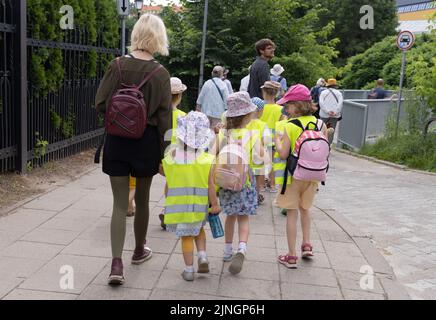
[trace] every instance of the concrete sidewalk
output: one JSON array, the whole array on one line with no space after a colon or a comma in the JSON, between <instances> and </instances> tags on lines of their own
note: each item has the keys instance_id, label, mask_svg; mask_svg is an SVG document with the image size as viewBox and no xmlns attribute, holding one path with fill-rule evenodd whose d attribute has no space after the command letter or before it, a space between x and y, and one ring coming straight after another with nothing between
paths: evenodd
<instances>
[{"instance_id":1,"label":"concrete sidewalk","mask_svg":"<svg viewBox=\"0 0 436 320\"><path fill-rule=\"evenodd\" d=\"M111 263L110 237L109 233L112 202L112 197L108 178L98 166L73 182L57 188L26 203L7 216L0 218L0 299L215 299L318 299L408 299L406 292L398 283L389 265L365 235L351 226L343 216L336 214L334 208L313 208L313 214L312 236L315 254L313 261L299 261L299 269L290 271L276 262L277 255L288 251L285 233L286 219L271 204L273 197L266 195L266 204L261 206L256 217L251 219L247 258L241 273L235 277L227 271L229 263L222 262L223 238L214 240L207 228L207 251L211 266L211 274L199 275L193 283L186 282L180 276L183 266L180 243L176 236L161 230L158 216L164 204L163 191L165 180L160 176L155 178L152 187L150 208L151 212L147 243L154 251L152 259L139 266L130 265L130 259L134 248L133 219L128 217L126 239L123 257L126 282L122 287L113 288L106 285ZM360 273L363 266L370 266L374 272L373 289L362 290L360 282L371 286L371 279L365 282L364 274ZM69 283L75 288L65 288L65 277L72 275ZM329 197L321 188L318 198ZM301 227L297 244L301 243Z\"/></svg>"}]
</instances>

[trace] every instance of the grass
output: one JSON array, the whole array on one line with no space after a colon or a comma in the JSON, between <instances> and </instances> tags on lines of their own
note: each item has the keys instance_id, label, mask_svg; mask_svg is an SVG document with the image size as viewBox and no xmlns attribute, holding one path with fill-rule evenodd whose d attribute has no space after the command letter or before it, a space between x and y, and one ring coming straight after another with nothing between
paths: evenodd
<instances>
[{"instance_id":1,"label":"grass","mask_svg":"<svg viewBox=\"0 0 436 320\"><path fill-rule=\"evenodd\" d=\"M375 144L370 145L366 145L358 152L361 154L377 158L383 160L407 166L408 167L432 172L436 172L436 134L432 133L425 138L421 135L401 135L396 139L392 137L387 137L379 139Z\"/></svg>"}]
</instances>

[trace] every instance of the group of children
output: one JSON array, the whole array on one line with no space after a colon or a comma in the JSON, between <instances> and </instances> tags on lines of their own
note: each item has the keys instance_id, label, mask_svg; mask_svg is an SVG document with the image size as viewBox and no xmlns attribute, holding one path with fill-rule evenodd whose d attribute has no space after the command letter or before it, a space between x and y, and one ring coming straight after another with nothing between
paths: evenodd
<instances>
[{"instance_id":1,"label":"group of children","mask_svg":"<svg viewBox=\"0 0 436 320\"><path fill-rule=\"evenodd\" d=\"M313 256L313 248L310 242L310 211L318 186L318 182L293 180L291 176L285 179L286 161L298 138L302 132L301 128L289 122L289 118L298 118L304 126L318 121L313 115L313 107L309 89L300 84L293 86L278 102L274 101L281 86L278 82L268 81L261 87L265 99L256 98L250 99L248 92L236 92L227 98L227 109L216 135L210 130L209 121L206 115L193 111L186 115L177 109L182 93L186 88L178 78L171 78L173 98L173 127L172 144L162 163L167 184L165 190L165 209L162 223L168 231L173 232L181 238L183 256L185 264L182 276L186 281L193 281L195 277L194 258L194 243L198 254L197 273L209 273L209 265L206 252L206 235L204 229L209 215L216 215L223 212L225 216L223 261L230 262L229 273L240 274L246 256L249 233L249 217L256 215L258 207L264 200L263 192L268 189L272 192L280 191L286 179L286 188L275 197L274 205L287 211L287 229L288 252L278 257L278 262L289 268L296 268L297 264L296 240L298 212L300 212L303 235L303 241L301 245L301 258L309 258ZM217 156L224 145L230 141L239 141L247 157L249 170L242 189L237 191L220 188L216 185L215 177L217 165ZM238 246L235 253L233 246L233 239L236 222L238 230ZM326 127L321 123L323 134L327 135ZM268 177L266 186L264 176Z\"/></svg>"}]
</instances>

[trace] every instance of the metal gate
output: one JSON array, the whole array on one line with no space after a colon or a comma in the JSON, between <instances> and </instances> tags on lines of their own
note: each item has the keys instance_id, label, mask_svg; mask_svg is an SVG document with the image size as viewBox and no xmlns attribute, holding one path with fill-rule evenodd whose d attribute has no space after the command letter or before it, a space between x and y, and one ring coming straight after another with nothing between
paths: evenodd
<instances>
[{"instance_id":1,"label":"metal gate","mask_svg":"<svg viewBox=\"0 0 436 320\"><path fill-rule=\"evenodd\" d=\"M31 26L27 26L26 0L0 0L0 172L15 170L23 173L28 168L71 155L94 146L103 134L102 123L93 107L95 95L100 81L104 74L107 62L122 52L116 48L105 48L103 44L103 31L97 31L97 42L90 43L88 31L77 26L72 30L62 30L64 37L63 42L29 38ZM31 64L32 57L37 54L39 48L60 51L63 59L64 79L56 90L42 95L32 84L28 75L28 68ZM90 77L82 72L83 63L92 54L97 56L96 76ZM56 128L53 117L57 116L65 125L62 129Z\"/></svg>"}]
</instances>

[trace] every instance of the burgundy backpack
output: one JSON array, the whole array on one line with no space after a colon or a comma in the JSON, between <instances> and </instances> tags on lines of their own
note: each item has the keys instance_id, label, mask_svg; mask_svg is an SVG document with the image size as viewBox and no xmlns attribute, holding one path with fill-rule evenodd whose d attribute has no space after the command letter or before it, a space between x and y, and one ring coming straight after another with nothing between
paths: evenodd
<instances>
[{"instance_id":1,"label":"burgundy backpack","mask_svg":"<svg viewBox=\"0 0 436 320\"><path fill-rule=\"evenodd\" d=\"M138 139L142 137L145 131L147 123L147 108L143 94L140 90L156 73L162 66L158 65L153 71L148 74L138 86L132 85L127 85L123 83L121 70L120 59L117 57L116 62L121 84L121 88L114 93L107 105L105 127L107 134L120 137L134 139Z\"/></svg>"}]
</instances>

